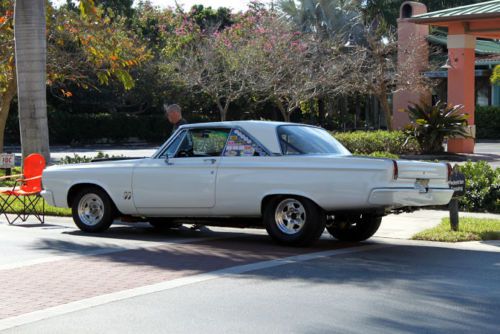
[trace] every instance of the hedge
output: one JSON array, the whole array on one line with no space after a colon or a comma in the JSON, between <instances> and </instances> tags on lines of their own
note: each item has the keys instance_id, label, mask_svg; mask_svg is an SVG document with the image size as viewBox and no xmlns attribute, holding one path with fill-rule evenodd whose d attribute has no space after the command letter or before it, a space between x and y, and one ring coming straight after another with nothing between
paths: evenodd
<instances>
[{"instance_id":1,"label":"hedge","mask_svg":"<svg viewBox=\"0 0 500 334\"><path fill-rule=\"evenodd\" d=\"M115 114L107 114L103 113L95 114L77 114L58 112L48 112L48 118L50 143L55 144L76 145L102 143L121 143L133 141L145 141L151 143L161 143L167 139L171 131L171 127L163 115L133 115L117 113ZM19 144L19 129L17 117L15 115L9 118L5 134L6 142L10 144Z\"/></svg>"},{"instance_id":2,"label":"hedge","mask_svg":"<svg viewBox=\"0 0 500 334\"><path fill-rule=\"evenodd\" d=\"M416 154L420 153L420 146L414 137L409 138L408 134L407 134L402 131L387 131L379 130L377 131L360 131L341 133L333 133L334 137L339 141L350 151L354 154L359 154L368 155L377 152L387 152L395 155L410 154Z\"/></svg>"},{"instance_id":3,"label":"hedge","mask_svg":"<svg viewBox=\"0 0 500 334\"><path fill-rule=\"evenodd\" d=\"M100 113L96 114L92 113L84 114L80 113L60 112L49 111L48 115L49 127L49 133L51 144L69 144L76 145L102 143L120 143L137 140L152 143L162 143L169 135L172 129L162 114L142 115L119 113L112 114ZM352 152L356 154L371 154L375 152L384 152L398 155L405 154L420 154L420 147L415 139L409 139L405 133L400 131L389 132L380 130L378 131L359 131L347 133L334 133L334 136ZM477 139L500 139L500 107L476 107L476 119ZM16 112L10 112L5 133L5 141L9 144L19 144L19 126ZM191 122L206 121L205 119L190 120Z\"/></svg>"},{"instance_id":4,"label":"hedge","mask_svg":"<svg viewBox=\"0 0 500 334\"><path fill-rule=\"evenodd\" d=\"M496 106L478 106L475 113L476 135L478 139L500 139L500 107Z\"/></svg>"}]
</instances>

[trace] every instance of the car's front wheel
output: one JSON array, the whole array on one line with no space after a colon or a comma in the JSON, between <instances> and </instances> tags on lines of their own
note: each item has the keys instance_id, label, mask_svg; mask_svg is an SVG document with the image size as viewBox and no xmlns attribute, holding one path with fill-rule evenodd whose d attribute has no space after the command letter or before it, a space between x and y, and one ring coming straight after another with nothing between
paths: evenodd
<instances>
[{"instance_id":1,"label":"car's front wheel","mask_svg":"<svg viewBox=\"0 0 500 334\"><path fill-rule=\"evenodd\" d=\"M311 244L318 240L324 230L326 221L326 217L322 210L315 203L308 199L300 197L290 196L280 196L274 198L269 202L264 211L264 224L267 231L271 238L280 243L288 245L299 246L306 246Z\"/></svg>"},{"instance_id":2,"label":"car's front wheel","mask_svg":"<svg viewBox=\"0 0 500 334\"><path fill-rule=\"evenodd\" d=\"M342 241L359 242L367 239L374 235L380 226L382 217L372 214L357 214L353 215L341 215L335 216L334 222L326 226L327 231L335 238Z\"/></svg>"},{"instance_id":3,"label":"car's front wheel","mask_svg":"<svg viewBox=\"0 0 500 334\"><path fill-rule=\"evenodd\" d=\"M80 230L87 232L102 232L109 228L115 217L115 210L112 201L106 192L97 187L88 187L81 190L75 197L72 203L72 214L74 222Z\"/></svg>"}]
</instances>

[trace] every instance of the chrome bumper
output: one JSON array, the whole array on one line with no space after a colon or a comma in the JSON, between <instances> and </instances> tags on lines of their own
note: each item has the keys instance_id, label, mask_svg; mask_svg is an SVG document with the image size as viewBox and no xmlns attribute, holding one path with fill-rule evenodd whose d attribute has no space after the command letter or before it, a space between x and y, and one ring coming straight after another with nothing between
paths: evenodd
<instances>
[{"instance_id":1,"label":"chrome bumper","mask_svg":"<svg viewBox=\"0 0 500 334\"><path fill-rule=\"evenodd\" d=\"M453 194L453 190L449 189L434 189L430 188L427 192L421 192L420 190L412 188L380 188L372 190L372 191L369 197L369 203L375 205L379 205L397 208L397 207L414 206L418 207L421 206L444 205L448 204Z\"/></svg>"}]
</instances>

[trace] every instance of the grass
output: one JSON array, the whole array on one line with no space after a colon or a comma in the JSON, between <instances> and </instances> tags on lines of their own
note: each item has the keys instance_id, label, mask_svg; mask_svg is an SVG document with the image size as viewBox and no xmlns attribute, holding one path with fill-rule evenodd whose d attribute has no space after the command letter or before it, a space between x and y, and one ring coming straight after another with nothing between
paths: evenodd
<instances>
[{"instance_id":1,"label":"grass","mask_svg":"<svg viewBox=\"0 0 500 334\"><path fill-rule=\"evenodd\" d=\"M15 182L18 177L14 178L12 178L1 180L0 181L0 187L13 187L15 183ZM21 168L19 167L13 167L11 171L11 175L15 175L22 174ZM6 170L4 169L0 169L0 176L5 176L6 174Z\"/></svg>"},{"instance_id":2,"label":"grass","mask_svg":"<svg viewBox=\"0 0 500 334\"><path fill-rule=\"evenodd\" d=\"M441 223L437 227L425 230L413 236L412 239L417 240L452 242L468 241L487 240L500 240L500 219L467 218L460 218L459 225L459 231L452 231L450 225L449 218L443 218Z\"/></svg>"},{"instance_id":3,"label":"grass","mask_svg":"<svg viewBox=\"0 0 500 334\"><path fill-rule=\"evenodd\" d=\"M49 205L45 203L45 214L49 216L71 216L71 209L67 208L61 208L50 206ZM15 200L12 205L12 206L15 210L9 209L5 211L8 213L13 213L13 211L18 211L22 208L22 204L20 200ZM43 197L38 203L36 207L37 207L38 210L41 210L44 201Z\"/></svg>"}]
</instances>

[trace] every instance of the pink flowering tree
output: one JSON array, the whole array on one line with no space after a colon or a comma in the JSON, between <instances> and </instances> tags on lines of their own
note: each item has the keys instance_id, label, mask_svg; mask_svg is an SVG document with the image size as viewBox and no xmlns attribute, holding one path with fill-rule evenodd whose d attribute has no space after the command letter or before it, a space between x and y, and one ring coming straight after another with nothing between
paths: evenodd
<instances>
[{"instance_id":1,"label":"pink flowering tree","mask_svg":"<svg viewBox=\"0 0 500 334\"><path fill-rule=\"evenodd\" d=\"M254 66L256 89L264 99L268 99L274 102L281 112L284 120L289 122L291 114L303 104L329 92L333 93L335 79L339 73L339 64L335 64L336 60L335 44L333 41L323 42L317 39L315 35L294 31L289 23L285 22L272 14L270 14L261 19L254 32L254 47L261 51L258 58L253 62Z\"/></svg>"}]
</instances>

